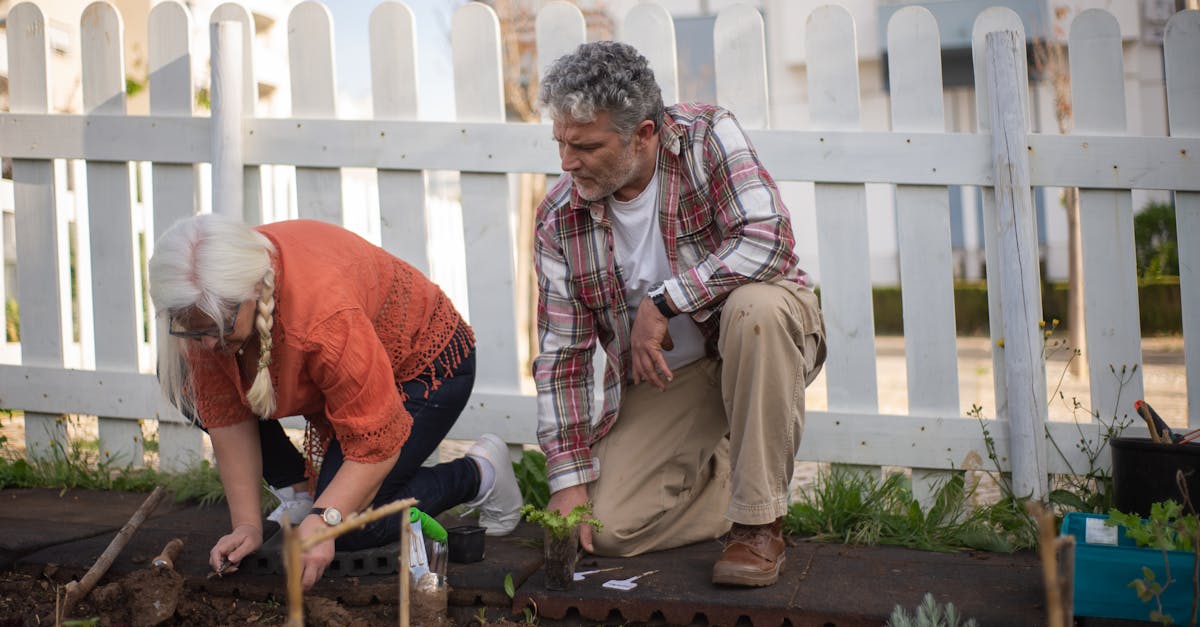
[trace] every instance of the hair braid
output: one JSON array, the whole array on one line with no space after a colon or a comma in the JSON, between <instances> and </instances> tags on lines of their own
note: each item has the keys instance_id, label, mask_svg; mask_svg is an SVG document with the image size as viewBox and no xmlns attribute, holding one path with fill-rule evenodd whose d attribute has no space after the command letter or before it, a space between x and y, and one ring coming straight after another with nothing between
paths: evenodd
<instances>
[{"instance_id":1,"label":"hair braid","mask_svg":"<svg viewBox=\"0 0 1200 627\"><path fill-rule=\"evenodd\" d=\"M273 315L275 306L274 291L275 278L273 269L269 269L262 280L262 285L256 307L255 326L259 333L260 351L255 378L247 396L251 409L259 416L264 418L272 415L276 407L275 393L268 368L271 363Z\"/></svg>"}]
</instances>

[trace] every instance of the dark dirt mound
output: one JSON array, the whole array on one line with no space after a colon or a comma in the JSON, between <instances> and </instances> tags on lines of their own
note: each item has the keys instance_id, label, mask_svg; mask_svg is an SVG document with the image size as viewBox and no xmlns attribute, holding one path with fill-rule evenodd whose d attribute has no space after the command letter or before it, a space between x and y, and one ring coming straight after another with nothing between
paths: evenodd
<instances>
[{"instance_id":1,"label":"dark dirt mound","mask_svg":"<svg viewBox=\"0 0 1200 627\"><path fill-rule=\"evenodd\" d=\"M214 596L202 590L185 590L184 582L174 571L145 569L133 572L118 581L99 586L68 615L71 619L95 619L100 626L135 625L181 625L204 626L282 625L288 620L286 602L260 602L228 597ZM56 580L51 572L38 576L8 571L0 573L0 626L53 625L57 601L61 601L66 582ZM318 627L361 627L399 622L395 605L343 606L333 600L313 597L305 599L305 624ZM177 601L173 612L166 613L163 619L154 620L171 600Z\"/></svg>"}]
</instances>

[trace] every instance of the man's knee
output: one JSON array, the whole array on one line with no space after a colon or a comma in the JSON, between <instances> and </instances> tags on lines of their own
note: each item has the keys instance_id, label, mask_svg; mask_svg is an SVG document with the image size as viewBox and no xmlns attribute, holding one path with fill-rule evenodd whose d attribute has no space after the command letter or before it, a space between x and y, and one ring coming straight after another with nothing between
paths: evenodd
<instances>
[{"instance_id":1,"label":"man's knee","mask_svg":"<svg viewBox=\"0 0 1200 627\"><path fill-rule=\"evenodd\" d=\"M790 293L780 286L766 283L751 283L737 288L731 293L722 309L721 330L722 335L729 333L752 333L757 337L778 332L787 332L792 315L789 306Z\"/></svg>"},{"instance_id":2,"label":"man's knee","mask_svg":"<svg viewBox=\"0 0 1200 627\"><path fill-rule=\"evenodd\" d=\"M593 516L603 524L600 531L593 531L594 554L609 557L627 557L637 554L635 546L637 540L645 530L645 524L633 520L630 516L629 506L622 508L620 503L602 502L593 502Z\"/></svg>"}]
</instances>

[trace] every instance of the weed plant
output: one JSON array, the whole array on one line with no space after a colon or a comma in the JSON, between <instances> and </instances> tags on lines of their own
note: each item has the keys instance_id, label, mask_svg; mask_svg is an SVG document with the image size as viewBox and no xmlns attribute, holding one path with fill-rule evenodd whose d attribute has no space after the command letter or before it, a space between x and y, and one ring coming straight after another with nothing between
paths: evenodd
<instances>
[{"instance_id":1,"label":"weed plant","mask_svg":"<svg viewBox=\"0 0 1200 627\"><path fill-rule=\"evenodd\" d=\"M513 464L514 470L520 489L524 503L543 510L549 502L550 493L547 476L546 456L537 450L526 450L518 461Z\"/></svg>"},{"instance_id":2,"label":"weed plant","mask_svg":"<svg viewBox=\"0 0 1200 627\"><path fill-rule=\"evenodd\" d=\"M1050 334L1057 325L1057 319L1046 333L1046 354L1048 358L1061 351L1070 351L1070 356L1050 397L1050 402L1066 405L1071 412L1079 437L1073 446L1086 457L1088 467L1077 469L1072 466L1068 457L1046 427L1046 437L1053 450L1071 472L1051 477L1052 486L1047 499L1060 519L1064 511L1078 511L1096 513L1106 512L1113 506L1111 470L1100 460L1108 451L1110 440L1119 437L1132 421L1128 414L1121 414L1122 392L1138 372L1138 365L1128 366L1122 365L1119 372L1115 366L1109 365L1110 372L1116 381L1117 391L1114 407L1102 417L1100 411L1087 409L1076 397L1067 398L1062 390L1062 381L1072 362L1080 357L1079 350L1068 348L1065 343L1049 339ZM1086 414L1100 427L1098 439L1089 436L1084 430L1079 419L1080 414Z\"/></svg>"},{"instance_id":3,"label":"weed plant","mask_svg":"<svg viewBox=\"0 0 1200 627\"><path fill-rule=\"evenodd\" d=\"M973 487L969 490L963 475L955 475L937 487L932 505L926 513L912 494L910 479L902 473L891 473L881 481L835 466L830 471L819 474L813 489L791 506L783 524L786 533L810 536L816 540L868 545L895 545L918 549L947 552L965 549L977 549L998 552L1009 552L1037 546L1037 530L1030 519L1011 503L1005 501L977 507L972 505Z\"/></svg>"}]
</instances>

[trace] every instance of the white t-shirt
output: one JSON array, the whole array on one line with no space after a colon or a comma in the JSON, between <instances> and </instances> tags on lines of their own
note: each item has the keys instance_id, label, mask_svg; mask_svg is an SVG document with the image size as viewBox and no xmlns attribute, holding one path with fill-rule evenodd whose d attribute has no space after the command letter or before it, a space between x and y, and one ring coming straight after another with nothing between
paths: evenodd
<instances>
[{"instance_id":1,"label":"white t-shirt","mask_svg":"<svg viewBox=\"0 0 1200 627\"><path fill-rule=\"evenodd\" d=\"M672 276L659 223L658 198L658 169L644 190L634 199L624 202L610 196L608 200L615 246L615 258L625 286L627 303L634 312L651 287ZM705 356L705 341L700 329L688 315L682 314L669 319L669 331L675 347L664 354L668 367L674 371Z\"/></svg>"}]
</instances>

